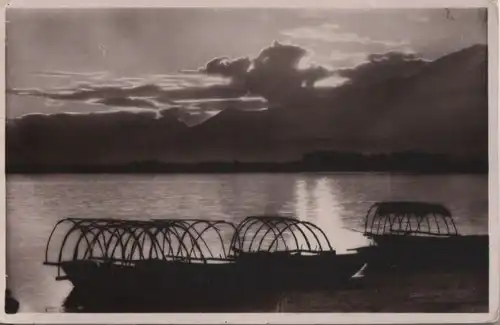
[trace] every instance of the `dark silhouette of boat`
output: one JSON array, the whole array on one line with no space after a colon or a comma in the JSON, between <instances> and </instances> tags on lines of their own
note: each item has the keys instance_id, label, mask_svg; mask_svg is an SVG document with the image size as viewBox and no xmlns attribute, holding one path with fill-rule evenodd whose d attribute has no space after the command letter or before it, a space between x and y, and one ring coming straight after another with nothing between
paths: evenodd
<instances>
[{"instance_id":1,"label":"dark silhouette of boat","mask_svg":"<svg viewBox=\"0 0 500 325\"><path fill-rule=\"evenodd\" d=\"M373 240L374 245L355 249L366 257L369 268L373 269L379 267L418 270L425 268L487 268L489 259L489 239L487 235L463 235L459 233L451 213L446 207L440 204L419 202L380 202L371 206L366 215L364 235Z\"/></svg>"},{"instance_id":2,"label":"dark silhouette of boat","mask_svg":"<svg viewBox=\"0 0 500 325\"><path fill-rule=\"evenodd\" d=\"M19 308L19 302L12 296L12 292L8 289L6 289L5 294L5 312L8 314L14 314L18 312Z\"/></svg>"},{"instance_id":3,"label":"dark silhouette of boat","mask_svg":"<svg viewBox=\"0 0 500 325\"><path fill-rule=\"evenodd\" d=\"M349 280L366 262L356 254L337 254L331 245L325 233L318 227L312 223L291 218L276 216L256 216L247 218L238 225L232 241L232 249L235 254L235 262L242 272L247 274L246 279L254 286L262 286L282 290L319 289L338 286Z\"/></svg>"},{"instance_id":4,"label":"dark silhouette of boat","mask_svg":"<svg viewBox=\"0 0 500 325\"><path fill-rule=\"evenodd\" d=\"M196 219L136 220L94 219L64 219L57 223L49 238L46 250L45 264L56 266L58 270L57 280L69 280L75 288L64 304L69 308L104 312L109 311L134 312L149 311L212 311L247 310L256 304L275 305L280 295L289 290L311 290L338 286L350 279L365 263L357 254L337 255L323 231L313 224L298 219L276 216L257 216L246 218L238 225L225 221ZM48 256L55 239L60 239L57 256L52 259Z\"/></svg>"}]
</instances>

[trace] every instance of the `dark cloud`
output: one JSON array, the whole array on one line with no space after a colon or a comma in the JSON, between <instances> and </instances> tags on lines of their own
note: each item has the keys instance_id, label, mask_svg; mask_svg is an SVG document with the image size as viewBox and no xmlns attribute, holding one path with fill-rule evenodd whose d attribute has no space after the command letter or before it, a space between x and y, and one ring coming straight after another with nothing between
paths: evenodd
<instances>
[{"instance_id":1,"label":"dark cloud","mask_svg":"<svg viewBox=\"0 0 500 325\"><path fill-rule=\"evenodd\" d=\"M352 68L335 70L331 70L319 65L314 65L303 68L299 68L299 63L309 53L306 49L296 45L283 44L276 42L270 46L263 49L258 56L252 59L248 58L231 59L226 57L215 58L198 71L206 74L223 76L231 79L233 84L243 88L253 94L262 96L272 103L284 104L295 101L302 91L312 88L316 82L335 75L349 79L348 84L357 85L376 83L396 77L406 77L415 73L428 63L413 53L390 52L379 54L372 54L368 56L368 61Z\"/></svg>"},{"instance_id":2,"label":"dark cloud","mask_svg":"<svg viewBox=\"0 0 500 325\"><path fill-rule=\"evenodd\" d=\"M218 75L230 78L234 81L238 81L242 80L250 68L252 64L251 60L248 58L242 58L231 60L225 57L216 58L208 62L204 68L199 71L212 75Z\"/></svg>"},{"instance_id":3,"label":"dark cloud","mask_svg":"<svg viewBox=\"0 0 500 325\"><path fill-rule=\"evenodd\" d=\"M13 89L7 90L8 93L20 95L26 95L49 98L57 100L79 100L83 101L91 99L98 99L100 100L116 98L126 98L132 96L154 96L163 91L159 86L151 84L143 85L131 87L110 86L98 87L90 87L86 85L82 87L77 87L72 89L50 90L45 90L37 89L29 90L19 89L21 90Z\"/></svg>"},{"instance_id":4,"label":"dark cloud","mask_svg":"<svg viewBox=\"0 0 500 325\"><path fill-rule=\"evenodd\" d=\"M294 45L286 45L276 42L270 46L264 48L256 58L251 59L246 57L233 59L222 57L213 59L202 68L194 72L178 74L151 76L151 78L119 78L102 80L102 72L81 74L69 72L44 73L48 75L73 77L82 75L86 78L72 87L55 89L8 89L9 94L40 97L61 101L78 101L104 105L112 107L164 108L178 105L175 101L189 99L193 100L218 98L226 99L229 105L231 99L237 100L249 94L265 98L271 106L284 105L288 102L293 102L302 91L313 87L316 81L329 77L334 73L321 66L299 67L299 63L308 53L307 49ZM222 77L221 81L229 79L230 83L212 84L214 76ZM261 109L263 105L258 105L257 109Z\"/></svg>"},{"instance_id":5,"label":"dark cloud","mask_svg":"<svg viewBox=\"0 0 500 325\"><path fill-rule=\"evenodd\" d=\"M368 56L368 61L353 68L336 70L339 76L349 79L349 83L357 85L371 84L397 77L407 77L416 73L422 68L428 64L429 62L420 58L416 55L412 54L397 52L387 52L389 53L377 54L372 54Z\"/></svg>"},{"instance_id":6,"label":"dark cloud","mask_svg":"<svg viewBox=\"0 0 500 325\"><path fill-rule=\"evenodd\" d=\"M246 91L236 86L228 85L182 88L176 89L165 89L153 84L130 87L119 86L91 87L87 85L70 89L50 90L35 89L29 90L8 90L7 98L10 106L15 106L19 97L28 98L41 97L66 103L70 101L76 101L80 105L68 105L68 109L79 107L79 111L84 112L95 111L91 104L98 104L114 108L136 108L157 109L179 107L189 109L196 107L213 107L217 105L217 109L236 108L253 109L261 109L266 102L261 98L245 98ZM50 107L45 103L44 110L48 113L62 110L61 109ZM14 117L25 114L17 114L8 108L9 117ZM21 113L30 110L22 107ZM25 102L26 106L34 102Z\"/></svg>"},{"instance_id":7,"label":"dark cloud","mask_svg":"<svg viewBox=\"0 0 500 325\"><path fill-rule=\"evenodd\" d=\"M219 75L231 78L234 84L240 85L253 94L260 95L274 103L280 103L285 102L291 98L295 92L303 88L312 87L316 81L320 80L329 76L333 73L324 67L318 66L313 66L302 69L299 68L299 62L308 54L307 50L299 46L294 45L282 44L278 42L274 42L271 46L264 48L256 58L241 58L233 60L225 57L216 58L207 63L205 67L198 71L212 75Z\"/></svg>"}]
</instances>

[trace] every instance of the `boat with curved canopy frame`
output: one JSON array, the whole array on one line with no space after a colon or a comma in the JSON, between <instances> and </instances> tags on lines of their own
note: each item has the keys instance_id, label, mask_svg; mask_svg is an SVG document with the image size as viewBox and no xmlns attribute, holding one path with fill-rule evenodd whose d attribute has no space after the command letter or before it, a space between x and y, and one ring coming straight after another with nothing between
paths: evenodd
<instances>
[{"instance_id":1,"label":"boat with curved canopy frame","mask_svg":"<svg viewBox=\"0 0 500 325\"><path fill-rule=\"evenodd\" d=\"M87 306L92 305L97 308L96 304L106 306L112 304L125 304L131 300L153 303L163 297L160 293L170 292L181 289L187 292L190 287L197 287L199 295L212 291L214 287L231 288L236 282L233 260L229 257L229 246L223 232L231 234L234 230L234 224L218 220L190 220L184 219L146 220L87 219L69 218L58 222L50 235L45 252L45 264L58 267L56 280L70 280L78 294L76 301L84 301Z\"/></svg>"},{"instance_id":2,"label":"boat with curved canopy frame","mask_svg":"<svg viewBox=\"0 0 500 325\"><path fill-rule=\"evenodd\" d=\"M156 260L170 262L208 263L212 261L218 262L229 260L229 248L222 234L224 228L234 231L235 227L232 223L216 220L197 220L181 219L148 221L136 220L66 218L56 224L49 237L45 252L45 264L58 266L58 276L61 276L61 268L65 263L81 261L111 262L127 266L133 266L142 261ZM51 250L53 242L59 240L59 249ZM48 253L58 251L57 257L53 258ZM63 232L58 234L58 230Z\"/></svg>"},{"instance_id":3,"label":"boat with curved canopy frame","mask_svg":"<svg viewBox=\"0 0 500 325\"><path fill-rule=\"evenodd\" d=\"M249 297L257 291L261 294L292 289L321 287L349 279L365 264L355 253L348 256L337 255L324 232L314 224L292 218L276 216L256 216L247 218L237 225L223 220L187 219L132 220L72 218L63 219L56 224L49 237L45 251L45 264L57 267L57 280L68 280L94 305L105 297L109 298L106 303L126 303L132 294L136 300L147 301L164 297L157 292L191 292L209 302L208 296L215 294L226 297L234 303L237 297ZM175 303L179 303L182 297L177 297Z\"/></svg>"},{"instance_id":4,"label":"boat with curved canopy frame","mask_svg":"<svg viewBox=\"0 0 500 325\"><path fill-rule=\"evenodd\" d=\"M459 234L451 213L445 206L433 203L415 202L379 202L371 206L368 211L365 220L365 228L364 235L376 239L382 236L394 235L396 236L401 235L405 236L409 235L416 236L436 236L441 237L458 236Z\"/></svg>"},{"instance_id":5,"label":"boat with curved canopy frame","mask_svg":"<svg viewBox=\"0 0 500 325\"><path fill-rule=\"evenodd\" d=\"M357 250L361 252L371 252L368 256L368 266L381 265L395 265L416 268L423 266L445 267L444 266L456 267L457 264L482 265L488 260L488 236L465 236L459 233L458 229L449 209L438 203L399 201L397 202L379 202L374 204L369 208L365 218L364 235L373 240L375 247L361 248Z\"/></svg>"},{"instance_id":6,"label":"boat with curved canopy frame","mask_svg":"<svg viewBox=\"0 0 500 325\"><path fill-rule=\"evenodd\" d=\"M357 254L338 255L332 246L325 232L315 225L309 222L287 217L277 216L251 216L244 219L237 227L231 245L232 249L236 254L237 264L246 269L250 279L257 283L263 283L267 286L295 289L303 287L324 287L345 282L366 264Z\"/></svg>"}]
</instances>

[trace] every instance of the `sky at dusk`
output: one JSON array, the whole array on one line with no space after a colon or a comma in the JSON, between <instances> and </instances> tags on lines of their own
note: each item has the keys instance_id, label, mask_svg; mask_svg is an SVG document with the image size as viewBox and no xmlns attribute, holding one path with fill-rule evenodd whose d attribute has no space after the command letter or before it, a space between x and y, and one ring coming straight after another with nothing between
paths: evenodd
<instances>
[{"instance_id":1,"label":"sky at dusk","mask_svg":"<svg viewBox=\"0 0 500 325\"><path fill-rule=\"evenodd\" d=\"M216 57L226 56L231 58L255 56L274 41L296 44L307 49L309 53L302 64L313 62L334 69L352 66L366 60L367 55L392 51L415 53L426 59L434 59L477 43L486 43L485 11L477 9L398 9L361 10L305 9L301 10L263 9L165 9L81 9L77 10L45 9L14 9L7 12L8 85L12 87L41 86L36 73L58 71L87 73L106 72L125 77L159 74L175 73L183 69L195 69Z\"/></svg>"}]
</instances>

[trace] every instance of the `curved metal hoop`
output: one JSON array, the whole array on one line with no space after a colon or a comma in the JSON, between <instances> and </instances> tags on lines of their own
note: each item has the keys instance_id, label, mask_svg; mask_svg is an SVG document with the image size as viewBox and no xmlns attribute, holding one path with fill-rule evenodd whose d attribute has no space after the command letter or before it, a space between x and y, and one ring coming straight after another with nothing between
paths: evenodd
<instances>
[{"instance_id":1,"label":"curved metal hoop","mask_svg":"<svg viewBox=\"0 0 500 325\"><path fill-rule=\"evenodd\" d=\"M415 202L382 202L372 205L367 213L365 221L365 235L406 235L410 234L417 235L454 236L459 235L456 225L449 210L445 207L439 204L435 204Z\"/></svg>"}]
</instances>

